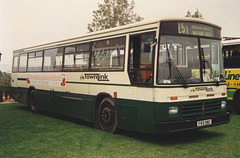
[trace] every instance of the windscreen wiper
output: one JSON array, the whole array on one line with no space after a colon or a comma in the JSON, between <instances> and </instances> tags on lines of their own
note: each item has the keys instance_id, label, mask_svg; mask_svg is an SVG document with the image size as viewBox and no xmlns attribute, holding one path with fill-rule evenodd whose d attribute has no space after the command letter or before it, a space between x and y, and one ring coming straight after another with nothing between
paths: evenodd
<instances>
[{"instance_id":1,"label":"windscreen wiper","mask_svg":"<svg viewBox=\"0 0 240 158\"><path fill-rule=\"evenodd\" d=\"M210 69L210 73L212 74L209 74L213 77L215 77L215 74L214 76L212 65L209 63L210 62L205 59L204 50L205 49L201 48L201 52L203 65L202 66L204 71L204 75L206 72L205 68L206 70L205 62ZM216 85L218 86L219 85L219 81L216 81Z\"/></svg>"},{"instance_id":2,"label":"windscreen wiper","mask_svg":"<svg viewBox=\"0 0 240 158\"><path fill-rule=\"evenodd\" d=\"M170 53L167 45L166 43L166 48L168 56L167 62L169 66L169 74L170 72L168 79L168 81L171 77L172 73L171 71L173 70L173 72L174 76L177 78L178 82L180 77L181 78L183 85L184 88L187 88L188 87L186 81L185 82L184 78L179 70L173 61L170 56Z\"/></svg>"}]
</instances>

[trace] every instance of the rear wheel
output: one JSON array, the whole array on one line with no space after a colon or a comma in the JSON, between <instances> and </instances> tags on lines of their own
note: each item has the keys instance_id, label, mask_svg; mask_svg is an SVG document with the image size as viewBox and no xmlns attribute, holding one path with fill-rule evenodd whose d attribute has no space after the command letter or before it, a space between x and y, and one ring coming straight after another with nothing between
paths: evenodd
<instances>
[{"instance_id":1,"label":"rear wheel","mask_svg":"<svg viewBox=\"0 0 240 158\"><path fill-rule=\"evenodd\" d=\"M32 90L29 95L29 106L31 111L35 113L38 112L38 99L36 90Z\"/></svg>"},{"instance_id":2,"label":"rear wheel","mask_svg":"<svg viewBox=\"0 0 240 158\"><path fill-rule=\"evenodd\" d=\"M98 111L98 117L100 128L104 131L111 132L109 133L114 133L117 127L117 121L116 106L114 104L113 100L107 97L101 101Z\"/></svg>"}]
</instances>

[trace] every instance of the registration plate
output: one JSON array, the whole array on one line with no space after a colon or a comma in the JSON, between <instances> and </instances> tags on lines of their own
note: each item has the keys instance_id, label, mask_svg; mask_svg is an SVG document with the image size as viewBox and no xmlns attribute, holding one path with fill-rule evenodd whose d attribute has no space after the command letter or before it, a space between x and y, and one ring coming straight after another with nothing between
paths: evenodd
<instances>
[{"instance_id":1,"label":"registration plate","mask_svg":"<svg viewBox=\"0 0 240 158\"><path fill-rule=\"evenodd\" d=\"M203 120L197 121L197 127L205 126L213 124L212 123L212 119L205 119L207 120Z\"/></svg>"}]
</instances>

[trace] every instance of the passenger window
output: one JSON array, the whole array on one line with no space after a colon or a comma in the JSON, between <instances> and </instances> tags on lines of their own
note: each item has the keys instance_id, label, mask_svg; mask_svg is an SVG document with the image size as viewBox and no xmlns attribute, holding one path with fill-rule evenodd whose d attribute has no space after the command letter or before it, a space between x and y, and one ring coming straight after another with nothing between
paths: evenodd
<instances>
[{"instance_id":1,"label":"passenger window","mask_svg":"<svg viewBox=\"0 0 240 158\"><path fill-rule=\"evenodd\" d=\"M120 37L122 38L117 38L104 40L95 42L93 42L92 49L91 68L93 70L123 70L125 50L125 37Z\"/></svg>"},{"instance_id":2,"label":"passenger window","mask_svg":"<svg viewBox=\"0 0 240 158\"><path fill-rule=\"evenodd\" d=\"M64 70L67 71L86 71L88 70L89 56L89 43L85 44L83 44L72 46L70 46L65 48L64 65Z\"/></svg>"},{"instance_id":3,"label":"passenger window","mask_svg":"<svg viewBox=\"0 0 240 158\"><path fill-rule=\"evenodd\" d=\"M44 62L43 71L61 71L62 69L62 62L63 48L61 47L62 48L57 48L46 50L44 52Z\"/></svg>"},{"instance_id":4,"label":"passenger window","mask_svg":"<svg viewBox=\"0 0 240 158\"><path fill-rule=\"evenodd\" d=\"M64 60L64 66L65 70L68 68L74 67L74 54L66 54Z\"/></svg>"},{"instance_id":5,"label":"passenger window","mask_svg":"<svg viewBox=\"0 0 240 158\"><path fill-rule=\"evenodd\" d=\"M14 56L13 59L13 67L12 71L13 73L17 72L18 68L17 70L18 66L18 56Z\"/></svg>"},{"instance_id":6,"label":"passenger window","mask_svg":"<svg viewBox=\"0 0 240 158\"><path fill-rule=\"evenodd\" d=\"M19 72L26 72L27 68L27 54L25 53L26 54L22 54L20 55L19 64Z\"/></svg>"},{"instance_id":7,"label":"passenger window","mask_svg":"<svg viewBox=\"0 0 240 158\"><path fill-rule=\"evenodd\" d=\"M42 62L43 56L42 58L43 53L42 51L38 51L38 52L29 53L28 66L28 70L26 71L42 71Z\"/></svg>"}]
</instances>

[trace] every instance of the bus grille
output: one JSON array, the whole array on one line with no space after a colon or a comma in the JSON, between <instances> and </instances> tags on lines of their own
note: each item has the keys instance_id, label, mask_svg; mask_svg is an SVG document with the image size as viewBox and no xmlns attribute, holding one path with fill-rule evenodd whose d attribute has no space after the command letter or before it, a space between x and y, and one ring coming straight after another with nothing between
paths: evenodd
<instances>
[{"instance_id":1,"label":"bus grille","mask_svg":"<svg viewBox=\"0 0 240 158\"><path fill-rule=\"evenodd\" d=\"M205 116L213 115L218 114L221 110L221 103L220 101L217 101L213 102L200 103L192 104L184 104L182 107L182 118L185 119L194 119Z\"/></svg>"}]
</instances>

